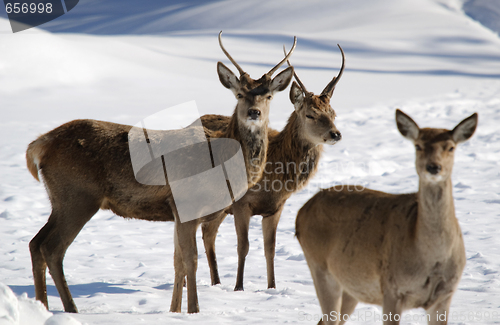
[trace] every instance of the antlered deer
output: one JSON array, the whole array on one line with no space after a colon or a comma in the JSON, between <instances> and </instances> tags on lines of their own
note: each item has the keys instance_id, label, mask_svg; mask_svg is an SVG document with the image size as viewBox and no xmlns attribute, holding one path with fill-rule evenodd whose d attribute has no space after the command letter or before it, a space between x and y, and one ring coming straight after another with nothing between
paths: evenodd
<instances>
[{"instance_id":1,"label":"antlered deer","mask_svg":"<svg viewBox=\"0 0 500 325\"><path fill-rule=\"evenodd\" d=\"M372 190L352 191L335 187L321 191L308 201L299 211L296 221L296 234L309 266L323 314L332 315L322 321L327 324L343 324L359 301L383 306L384 324L398 324L403 310L421 307L425 309L431 324L445 324L453 293L457 288L466 260L463 238L454 208L451 177L454 159L454 150L456 145L469 139L476 129L478 118L476 113L461 122L452 130L419 127L409 116L397 109L396 114L397 126L402 135L414 143L416 150L416 169L419 176L419 189L417 193L395 195Z\"/></svg>"},{"instance_id":2,"label":"antlered deer","mask_svg":"<svg viewBox=\"0 0 500 325\"><path fill-rule=\"evenodd\" d=\"M234 215L236 229L238 241L238 270L235 290L243 290L243 280L245 259L248 253L249 247L248 235L250 218L255 215L263 216L262 227L267 270L268 288L275 288L274 264L276 231L286 200L294 193L304 187L316 172L324 144L333 145L342 138L334 123L336 114L329 104L335 87L343 73L345 64L345 57L342 49L339 45L342 56L342 64L339 73L326 86L320 96L308 91L295 73L295 78L299 84L293 82L290 92L290 99L295 108L288 120L287 124L281 132L270 129L269 134L269 144L265 169L264 173L260 181L241 198L225 211ZM224 212L223 217L202 225L203 237L211 272L212 284L220 283L217 267L215 249L215 241L218 227L226 215ZM209 115L202 118L203 125L209 129L224 129L224 123L229 122L229 117L217 115Z\"/></svg>"},{"instance_id":3,"label":"antlered deer","mask_svg":"<svg viewBox=\"0 0 500 325\"><path fill-rule=\"evenodd\" d=\"M36 297L48 308L46 288L46 268L48 267L67 313L77 311L63 272L63 260L66 250L83 227L99 209L110 209L116 214L124 217L156 221L174 221L171 211L176 211L170 186L155 186L143 185L136 180L131 162L129 139L130 126L94 120L76 120L67 123L41 136L28 146L26 157L29 171L38 180L40 171L52 205L52 212L47 223L30 242ZM236 77L223 63L218 62L217 69L221 84L233 92L238 101L228 127L224 132L197 131L190 128L170 132L168 136L176 137L176 141L182 141L186 137L232 138L240 142L248 175L257 175L265 162L268 142L267 129L270 103L274 93L285 90L293 75L293 68L289 67L272 79L273 74L290 56L296 44L295 39L292 49L284 59L258 80L251 79L223 48L220 33L219 42L223 51L240 72L240 78ZM188 313L199 312L196 286L197 255L195 233L200 221L210 220L210 216L182 223L176 215L174 264L176 273L171 311L180 312L183 280L187 274L188 300ZM149 139L165 138L165 131L148 130ZM248 185L252 186L259 178L248 176Z\"/></svg>"}]
</instances>

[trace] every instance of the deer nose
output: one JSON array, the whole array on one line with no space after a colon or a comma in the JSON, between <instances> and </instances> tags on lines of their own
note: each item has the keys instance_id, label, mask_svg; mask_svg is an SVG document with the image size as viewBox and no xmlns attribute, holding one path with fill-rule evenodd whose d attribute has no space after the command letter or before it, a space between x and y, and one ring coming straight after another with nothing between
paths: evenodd
<instances>
[{"instance_id":1,"label":"deer nose","mask_svg":"<svg viewBox=\"0 0 500 325\"><path fill-rule=\"evenodd\" d=\"M330 131L330 135L333 140L337 141L341 140L342 137L340 132L338 131Z\"/></svg>"},{"instance_id":2,"label":"deer nose","mask_svg":"<svg viewBox=\"0 0 500 325\"><path fill-rule=\"evenodd\" d=\"M430 174L435 175L439 173L441 169L441 166L433 163L431 163L426 165L426 169Z\"/></svg>"},{"instance_id":3,"label":"deer nose","mask_svg":"<svg viewBox=\"0 0 500 325\"><path fill-rule=\"evenodd\" d=\"M258 110L254 109L249 109L248 111L248 115L252 120L256 120L261 114L262 113Z\"/></svg>"}]
</instances>

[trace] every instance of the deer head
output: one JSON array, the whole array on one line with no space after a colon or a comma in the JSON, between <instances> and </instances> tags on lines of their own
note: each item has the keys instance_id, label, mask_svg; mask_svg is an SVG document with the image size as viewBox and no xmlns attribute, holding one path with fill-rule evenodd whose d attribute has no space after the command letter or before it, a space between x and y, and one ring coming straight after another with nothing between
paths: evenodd
<instances>
[{"instance_id":1,"label":"deer head","mask_svg":"<svg viewBox=\"0 0 500 325\"><path fill-rule=\"evenodd\" d=\"M336 115L330 104L330 100L332 96L335 87L343 73L345 65L345 56L342 48L338 45L342 55L342 65L338 75L331 80L319 96L307 90L294 71L294 75L297 82L293 82L290 92L290 100L294 105L297 115L303 123L304 131L304 136L313 143L318 144L326 144L333 145L341 139L341 134L336 127L334 123Z\"/></svg>"},{"instance_id":2,"label":"deer head","mask_svg":"<svg viewBox=\"0 0 500 325\"><path fill-rule=\"evenodd\" d=\"M467 140L472 136L475 131L478 121L478 115L476 112L461 122L452 130L429 128L424 128L420 129L416 123L407 115L398 109L396 109L396 117L397 127L402 135L414 143L416 151L416 169L421 181L428 182L441 182L450 179L454 161L454 149L458 144Z\"/></svg>"},{"instance_id":3,"label":"deer head","mask_svg":"<svg viewBox=\"0 0 500 325\"><path fill-rule=\"evenodd\" d=\"M275 93L282 91L287 87L291 80L293 75L293 67L289 67L273 78L271 77L279 68L291 56L296 45L296 38L294 38L294 43L289 53L274 67L260 78L256 80L251 78L236 62L228 53L223 46L221 38L222 30L219 34L219 43L222 50L228 58L238 70L240 74L239 78L228 68L222 62L218 62L217 67L219 78L223 86L231 90L235 96L237 100L236 112L241 125L251 128L255 126L261 126L268 121L269 113L270 103Z\"/></svg>"}]
</instances>

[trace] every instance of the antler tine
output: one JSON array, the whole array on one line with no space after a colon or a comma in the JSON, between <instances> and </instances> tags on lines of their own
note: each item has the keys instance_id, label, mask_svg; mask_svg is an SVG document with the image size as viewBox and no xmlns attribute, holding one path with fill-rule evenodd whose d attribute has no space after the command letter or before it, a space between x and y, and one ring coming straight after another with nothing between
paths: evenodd
<instances>
[{"instance_id":1,"label":"antler tine","mask_svg":"<svg viewBox=\"0 0 500 325\"><path fill-rule=\"evenodd\" d=\"M301 88L303 92L304 93L305 93L306 95L307 91L304 85L299 78L294 69L294 76L296 80ZM283 45L283 50L285 55L287 54L286 51L285 45ZM289 60L287 58L287 62L288 66L291 66L291 64Z\"/></svg>"},{"instance_id":2,"label":"antler tine","mask_svg":"<svg viewBox=\"0 0 500 325\"><path fill-rule=\"evenodd\" d=\"M244 74L245 74L245 72L236 62L225 49L222 43L221 37L222 31L220 31L218 38L220 46L222 50L227 57L233 64L236 67L240 74L240 76Z\"/></svg>"},{"instance_id":3,"label":"antler tine","mask_svg":"<svg viewBox=\"0 0 500 325\"><path fill-rule=\"evenodd\" d=\"M287 61L293 52L296 46L297 41L297 37L295 35L294 37L294 42L292 47L290 51L285 57L282 61L281 61L267 73L268 76L272 76L277 69L285 62Z\"/></svg>"},{"instance_id":4,"label":"antler tine","mask_svg":"<svg viewBox=\"0 0 500 325\"><path fill-rule=\"evenodd\" d=\"M322 95L328 95L330 98L336 85L340 79L343 73L345 65L345 55L343 50L339 44L337 44L341 52L342 56L342 65L340 70L337 76L333 78L330 82L325 88L322 93Z\"/></svg>"}]
</instances>

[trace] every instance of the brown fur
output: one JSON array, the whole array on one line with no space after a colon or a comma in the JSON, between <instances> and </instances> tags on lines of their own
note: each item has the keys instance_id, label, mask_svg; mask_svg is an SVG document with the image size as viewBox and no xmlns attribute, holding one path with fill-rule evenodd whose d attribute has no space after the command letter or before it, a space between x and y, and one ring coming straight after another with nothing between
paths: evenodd
<instances>
[{"instance_id":1,"label":"brown fur","mask_svg":"<svg viewBox=\"0 0 500 325\"><path fill-rule=\"evenodd\" d=\"M282 131L269 130L269 149L267 155L266 170L258 183L248 191L246 195L226 210L222 217L215 220L210 224L203 225L204 242L211 272L212 284L220 283L215 255L215 241L217 229L227 213L234 214L238 240L238 272L235 290L243 290L243 279L245 259L249 249L248 234L250 216L257 215L263 216L262 225L267 266L268 288L275 288L274 261L275 250L276 230L286 200L294 193L306 185L316 172L324 143L328 140L332 145L331 132L340 135L334 124L335 114L330 105L330 97L323 95L318 96L308 92L304 94L294 81L291 91L291 98L296 107ZM224 116L211 115L202 119L203 125L209 129L220 130L224 128ZM314 122L309 120L308 116L314 115ZM273 184L280 184L278 188L273 188Z\"/></svg>"},{"instance_id":2,"label":"brown fur","mask_svg":"<svg viewBox=\"0 0 500 325\"><path fill-rule=\"evenodd\" d=\"M169 186L159 186L143 185L136 180L132 167L128 141L131 126L92 120L77 120L65 124L43 135L29 145L27 152L27 164L30 171L37 180L36 161L43 177L52 205L52 212L47 223L30 242L36 297L48 308L45 273L48 267L67 312L78 312L64 277L62 262L66 250L86 223L100 209L110 209L117 214L129 218L160 221L172 221L172 211L177 214ZM270 101L274 93L285 89L292 78L293 68L287 68L273 79L263 78L264 84L249 78L245 73L242 77L243 84L229 69L219 62L218 67L219 78L225 87L231 89L238 99L238 103L226 130L215 132L190 128L168 132L147 130L150 141L158 141L167 136L179 144L194 137L204 142L206 136L210 138L231 138L240 142L248 170L246 175L257 175L265 162L268 141L267 130ZM171 308L173 312L181 312L182 287L186 276L188 291L188 313L199 312L196 285L197 253L195 234L199 224L215 218L217 214L207 216L183 223L176 217L174 265L176 273ZM259 179L248 177L248 185L252 186ZM255 88L264 87L268 90L250 94ZM250 119L252 111L259 111L258 117ZM250 128L249 123L258 123Z\"/></svg>"},{"instance_id":3,"label":"brown fur","mask_svg":"<svg viewBox=\"0 0 500 325\"><path fill-rule=\"evenodd\" d=\"M26 155L27 165L28 169L34 178L38 181L40 181L39 175L38 172L39 168L38 164L40 163L39 161L39 157L43 157L45 153L44 149L45 145L39 145L35 146L33 141L29 146L27 150ZM46 142L47 140L46 138L42 139L43 138L39 138L39 143L42 142Z\"/></svg>"},{"instance_id":4,"label":"brown fur","mask_svg":"<svg viewBox=\"0 0 500 325\"><path fill-rule=\"evenodd\" d=\"M296 234L309 266L323 314L343 316L339 318L322 319L321 324L344 324L337 321L347 317L353 312L358 301L381 305L386 316L393 315L383 324L400 324L394 315L400 316L404 310L420 307L426 309L431 319L430 324L442 324L436 319L436 315L448 314L451 298L457 287L465 264L465 251L460 227L455 215L452 193L451 172L453 164L453 147L469 138L475 130L478 118L475 114L464 121L452 131L441 129L420 129L407 115L397 110L398 127L402 134L414 142L417 147L416 169L420 177L418 193L396 195L352 186L336 187L320 191L301 208L296 218ZM433 165L440 166L439 171L431 173Z\"/></svg>"},{"instance_id":5,"label":"brown fur","mask_svg":"<svg viewBox=\"0 0 500 325\"><path fill-rule=\"evenodd\" d=\"M269 150L267 156L266 171L260 181L242 198L230 207L218 218L207 224L203 224L203 236L207 257L210 267L212 284L220 283L217 267L215 248L215 240L218 228L228 212L234 214L238 241L238 272L235 290L243 290L243 279L245 259L249 249L248 232L250 218L254 215L263 215L262 225L267 269L268 288L275 288L274 264L276 231L283 207L287 199L295 192L307 184L308 180L314 176L322 150L322 143L333 144L342 137L333 123L335 117L335 113L330 106L330 100L336 85L343 73L345 65L345 54L339 45L342 56L342 65L338 75L330 81L319 96L307 91L300 79L294 74L297 81L292 84L289 97L295 108L295 112L291 115L285 128L280 132L269 130ZM223 129L223 118L219 116L210 116L203 120L204 126L210 129ZM281 184L281 188L273 189L272 184ZM291 162L294 168L287 168ZM265 188L271 183L271 190Z\"/></svg>"}]
</instances>

